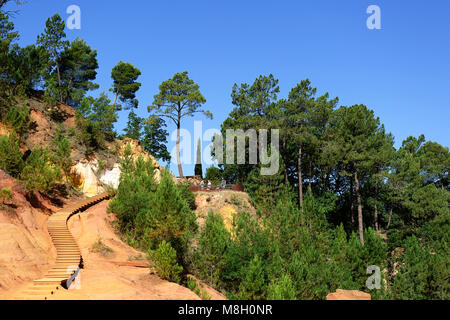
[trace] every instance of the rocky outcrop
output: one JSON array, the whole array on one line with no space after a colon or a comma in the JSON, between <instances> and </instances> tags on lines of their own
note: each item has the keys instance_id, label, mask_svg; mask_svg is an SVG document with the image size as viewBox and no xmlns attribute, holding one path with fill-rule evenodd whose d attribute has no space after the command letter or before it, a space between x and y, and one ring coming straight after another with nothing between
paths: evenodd
<instances>
[{"instance_id":1,"label":"rocky outcrop","mask_svg":"<svg viewBox=\"0 0 450 320\"><path fill-rule=\"evenodd\" d=\"M197 221L200 227L204 224L207 216L210 210L215 213L221 215L224 221L225 226L229 232L232 230L233 216L239 212L244 210L256 217L256 212L254 208L250 203L248 198L248 194L244 192L228 190L223 191L200 191L195 193L195 198Z\"/></svg>"},{"instance_id":2,"label":"rocky outcrop","mask_svg":"<svg viewBox=\"0 0 450 320\"><path fill-rule=\"evenodd\" d=\"M337 289L336 292L328 294L326 298L326 300L371 300L371 295L367 293L361 291L355 290L347 290Z\"/></svg>"},{"instance_id":3,"label":"rocky outcrop","mask_svg":"<svg viewBox=\"0 0 450 320\"><path fill-rule=\"evenodd\" d=\"M79 189L86 196L90 197L105 192L106 187L109 186L116 189L119 185L121 171L120 170L120 163L117 162L108 168L106 168L100 172L98 170L98 159L94 157L88 159L84 158L80 160L74 165L72 166L70 174L75 187ZM140 145L138 141L128 138L116 141L119 145L119 151L122 155L127 144L131 144L133 158L135 159L140 155L146 160L151 159L155 169L155 178L159 183L162 168L152 155L145 151Z\"/></svg>"}]
</instances>

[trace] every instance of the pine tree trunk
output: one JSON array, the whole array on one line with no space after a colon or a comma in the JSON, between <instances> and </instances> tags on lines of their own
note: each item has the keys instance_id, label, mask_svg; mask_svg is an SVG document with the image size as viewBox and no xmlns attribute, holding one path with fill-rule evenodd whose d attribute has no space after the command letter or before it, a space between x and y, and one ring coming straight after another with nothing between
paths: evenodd
<instances>
[{"instance_id":1,"label":"pine tree trunk","mask_svg":"<svg viewBox=\"0 0 450 320\"><path fill-rule=\"evenodd\" d=\"M60 98L60 102L63 103L63 99L61 89L61 79L59 63L57 59L56 60L56 65L58 81L59 91ZM55 53L55 58L56 56L56 51Z\"/></svg>"},{"instance_id":2,"label":"pine tree trunk","mask_svg":"<svg viewBox=\"0 0 450 320\"><path fill-rule=\"evenodd\" d=\"M176 143L177 161L178 169L179 173L179 177L182 178L184 177L183 174L181 162L180 149L180 119L178 119L177 126L177 136Z\"/></svg>"},{"instance_id":3,"label":"pine tree trunk","mask_svg":"<svg viewBox=\"0 0 450 320\"><path fill-rule=\"evenodd\" d=\"M363 224L362 207L360 194L359 189L359 183L357 171L355 170L354 176L355 182L355 191L357 200L358 218L358 228L360 240L361 244L364 245L364 235Z\"/></svg>"},{"instance_id":4,"label":"pine tree trunk","mask_svg":"<svg viewBox=\"0 0 450 320\"><path fill-rule=\"evenodd\" d=\"M287 136L283 135L283 150L284 158L283 156L284 162L284 175L285 185L288 185L288 176L287 169L286 152L286 137Z\"/></svg>"},{"instance_id":5,"label":"pine tree trunk","mask_svg":"<svg viewBox=\"0 0 450 320\"><path fill-rule=\"evenodd\" d=\"M311 184L312 176L312 162L313 161L309 160L309 187L311 190L311 186L312 182Z\"/></svg>"},{"instance_id":6,"label":"pine tree trunk","mask_svg":"<svg viewBox=\"0 0 450 320\"><path fill-rule=\"evenodd\" d=\"M113 104L114 110L115 108L116 103L118 96L118 90L117 88L116 93Z\"/></svg>"},{"instance_id":7,"label":"pine tree trunk","mask_svg":"<svg viewBox=\"0 0 450 320\"><path fill-rule=\"evenodd\" d=\"M392 216L392 213L393 211L391 207L390 212L387 225L386 229L388 229L390 225Z\"/></svg>"},{"instance_id":8,"label":"pine tree trunk","mask_svg":"<svg viewBox=\"0 0 450 320\"><path fill-rule=\"evenodd\" d=\"M349 192L350 198L350 210L351 222L352 228L353 228L355 224L354 213L354 209L353 192L353 180L354 179L350 178L350 194Z\"/></svg>"},{"instance_id":9,"label":"pine tree trunk","mask_svg":"<svg viewBox=\"0 0 450 320\"><path fill-rule=\"evenodd\" d=\"M374 221L375 229L377 232L379 231L378 220L377 204L378 188L378 182L376 178L375 183L375 188L374 205Z\"/></svg>"},{"instance_id":10,"label":"pine tree trunk","mask_svg":"<svg viewBox=\"0 0 450 320\"><path fill-rule=\"evenodd\" d=\"M302 179L301 163L302 151L301 145L298 150L298 183L299 201L300 209L302 209L303 199Z\"/></svg>"}]
</instances>

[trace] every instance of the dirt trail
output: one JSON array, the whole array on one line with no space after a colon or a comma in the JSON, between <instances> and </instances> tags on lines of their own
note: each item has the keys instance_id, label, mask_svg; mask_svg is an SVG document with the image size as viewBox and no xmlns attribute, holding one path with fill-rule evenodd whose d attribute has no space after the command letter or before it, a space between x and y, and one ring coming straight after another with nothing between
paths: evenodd
<instances>
[{"instance_id":1,"label":"dirt trail","mask_svg":"<svg viewBox=\"0 0 450 320\"><path fill-rule=\"evenodd\" d=\"M141 265L150 263L146 259L146 254L138 251L122 242L110 224L115 216L106 214L106 209L109 201L104 201L69 219L68 227L79 247L83 260L84 267L80 272L80 280L78 288L66 290L61 287L50 296L48 300L73 300L77 299L84 300L176 300L180 299L195 300L200 299L195 293L184 287L161 279L155 274L150 274L150 269ZM0 297L2 299L13 299L32 287L33 281L28 281ZM96 250L94 248L101 249L110 248L107 250ZM140 267L132 266L128 264L134 264ZM78 286L75 282L73 287ZM100 240L102 245L98 246Z\"/></svg>"},{"instance_id":2,"label":"dirt trail","mask_svg":"<svg viewBox=\"0 0 450 320\"><path fill-rule=\"evenodd\" d=\"M126 261L146 262L146 254L138 251L122 242L109 223L113 220L113 216L105 213L109 201L103 201L69 220L69 229L78 243L84 262L84 267L81 271L80 289L68 290L64 293L68 298L77 299L138 299L164 300L169 299L199 299L197 295L188 289L179 285L161 279L156 275L150 273L148 268L117 265L116 261ZM98 243L101 238L102 248L109 248L113 251L105 250L98 252L92 248Z\"/></svg>"}]
</instances>

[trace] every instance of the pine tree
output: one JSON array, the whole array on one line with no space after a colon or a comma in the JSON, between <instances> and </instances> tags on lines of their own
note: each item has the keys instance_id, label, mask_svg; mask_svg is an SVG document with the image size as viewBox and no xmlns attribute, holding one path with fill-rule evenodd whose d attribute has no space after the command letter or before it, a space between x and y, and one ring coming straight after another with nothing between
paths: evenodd
<instances>
[{"instance_id":1,"label":"pine tree","mask_svg":"<svg viewBox=\"0 0 450 320\"><path fill-rule=\"evenodd\" d=\"M225 261L223 257L230 241L230 234L225 227L222 216L209 211L205 224L200 234L197 249L194 254L194 262L198 275L209 284L216 288L222 278L222 274L224 267Z\"/></svg>"},{"instance_id":2,"label":"pine tree","mask_svg":"<svg viewBox=\"0 0 450 320\"><path fill-rule=\"evenodd\" d=\"M263 261L256 255L250 262L246 271L246 275L241 284L239 288L238 295L240 299L249 300L260 300L264 298L266 294L265 274L264 270Z\"/></svg>"},{"instance_id":3,"label":"pine tree","mask_svg":"<svg viewBox=\"0 0 450 320\"><path fill-rule=\"evenodd\" d=\"M24 163L22 159L22 153L20 150L19 142L16 134L13 132L8 136L0 136L0 168L5 171L9 174L14 177L18 177L23 169Z\"/></svg>"},{"instance_id":4,"label":"pine tree","mask_svg":"<svg viewBox=\"0 0 450 320\"><path fill-rule=\"evenodd\" d=\"M87 91L96 89L100 86L92 82L96 78L98 65L97 56L97 52L87 45L84 40L77 38L62 52L60 58L60 63L61 83L64 102L74 107L78 106Z\"/></svg>"},{"instance_id":5,"label":"pine tree","mask_svg":"<svg viewBox=\"0 0 450 320\"><path fill-rule=\"evenodd\" d=\"M185 251L188 239L192 236L197 227L195 214L190 209L187 204L181 196L179 190L173 181L172 177L168 171L163 170L160 182L154 195L154 200L150 211L141 222L145 229L148 236L149 243L158 243L164 240L170 243L177 252L180 260Z\"/></svg>"},{"instance_id":6,"label":"pine tree","mask_svg":"<svg viewBox=\"0 0 450 320\"><path fill-rule=\"evenodd\" d=\"M144 119L137 116L134 112L135 111L131 111L128 116L128 120L126 128L124 129L125 135L123 136L127 137L140 141L141 139L143 124Z\"/></svg>"},{"instance_id":7,"label":"pine tree","mask_svg":"<svg viewBox=\"0 0 450 320\"><path fill-rule=\"evenodd\" d=\"M57 83L56 92L49 92L48 90L53 88L47 86L46 91L52 94L56 94L58 97L60 102L63 102L62 82L61 73L61 54L66 49L69 44L68 40L64 40L66 37L65 30L65 22L58 13L56 14L46 20L46 27L43 33L37 37L37 43L50 53L49 69L46 78L47 83L50 79L54 79L55 75L54 71L56 70L56 75Z\"/></svg>"},{"instance_id":8,"label":"pine tree","mask_svg":"<svg viewBox=\"0 0 450 320\"><path fill-rule=\"evenodd\" d=\"M112 80L113 78L113 85L110 90L115 94L113 105L117 110L121 110L121 106L117 104L118 100L125 104L125 109L133 108L137 108L138 104L138 100L136 98L136 92L140 89L141 83L136 81L139 76L141 75L141 71L130 63L126 63L121 60L112 70L111 75Z\"/></svg>"},{"instance_id":9,"label":"pine tree","mask_svg":"<svg viewBox=\"0 0 450 320\"><path fill-rule=\"evenodd\" d=\"M159 87L160 92L154 96L154 100L152 105L148 107L148 110L153 116L167 118L171 120L176 125L177 131L176 150L177 148L177 161L179 176L183 177L180 152L180 137L181 123L182 119L188 116L192 117L196 113L203 113L206 117L213 118L210 111L201 109L201 107L206 101L199 89L199 85L188 77L188 72L183 72L181 73L176 73L172 78L162 82Z\"/></svg>"},{"instance_id":10,"label":"pine tree","mask_svg":"<svg viewBox=\"0 0 450 320\"><path fill-rule=\"evenodd\" d=\"M284 273L280 278L274 280L269 284L268 288L267 299L270 300L296 300L296 289L289 275Z\"/></svg>"},{"instance_id":11,"label":"pine tree","mask_svg":"<svg viewBox=\"0 0 450 320\"><path fill-rule=\"evenodd\" d=\"M167 140L168 132L165 128L166 128L166 122L161 118L155 117L151 117L151 118L144 120L143 134L142 138L141 143L144 149L157 159L168 162L171 160L171 156L167 148Z\"/></svg>"},{"instance_id":12,"label":"pine tree","mask_svg":"<svg viewBox=\"0 0 450 320\"><path fill-rule=\"evenodd\" d=\"M46 148L34 148L29 155L26 160L22 171L20 177L24 182L25 189L30 192L37 191L46 194L50 192L60 179L60 169L55 163L50 151L47 146Z\"/></svg>"}]
</instances>

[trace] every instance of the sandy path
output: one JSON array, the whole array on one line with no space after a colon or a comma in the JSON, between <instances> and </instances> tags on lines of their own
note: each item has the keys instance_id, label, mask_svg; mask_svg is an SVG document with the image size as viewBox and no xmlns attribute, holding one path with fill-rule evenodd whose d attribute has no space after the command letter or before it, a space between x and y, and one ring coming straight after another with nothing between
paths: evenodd
<instances>
[{"instance_id":1,"label":"sandy path","mask_svg":"<svg viewBox=\"0 0 450 320\"><path fill-rule=\"evenodd\" d=\"M122 242L111 226L112 215L105 214L108 201L103 201L69 220L69 228L79 245L84 261L84 267L81 271L80 282L80 289L69 290L64 292L65 298L74 299L150 299L154 300L177 299L200 299L197 295L185 287L160 279L157 275L151 274L148 268L121 266L109 261L130 261L137 256L145 259L146 254L136 250ZM91 251L93 246L100 238L107 247L112 248L112 253L105 257L100 253ZM139 260L139 262L148 262L145 260Z\"/></svg>"}]
</instances>

